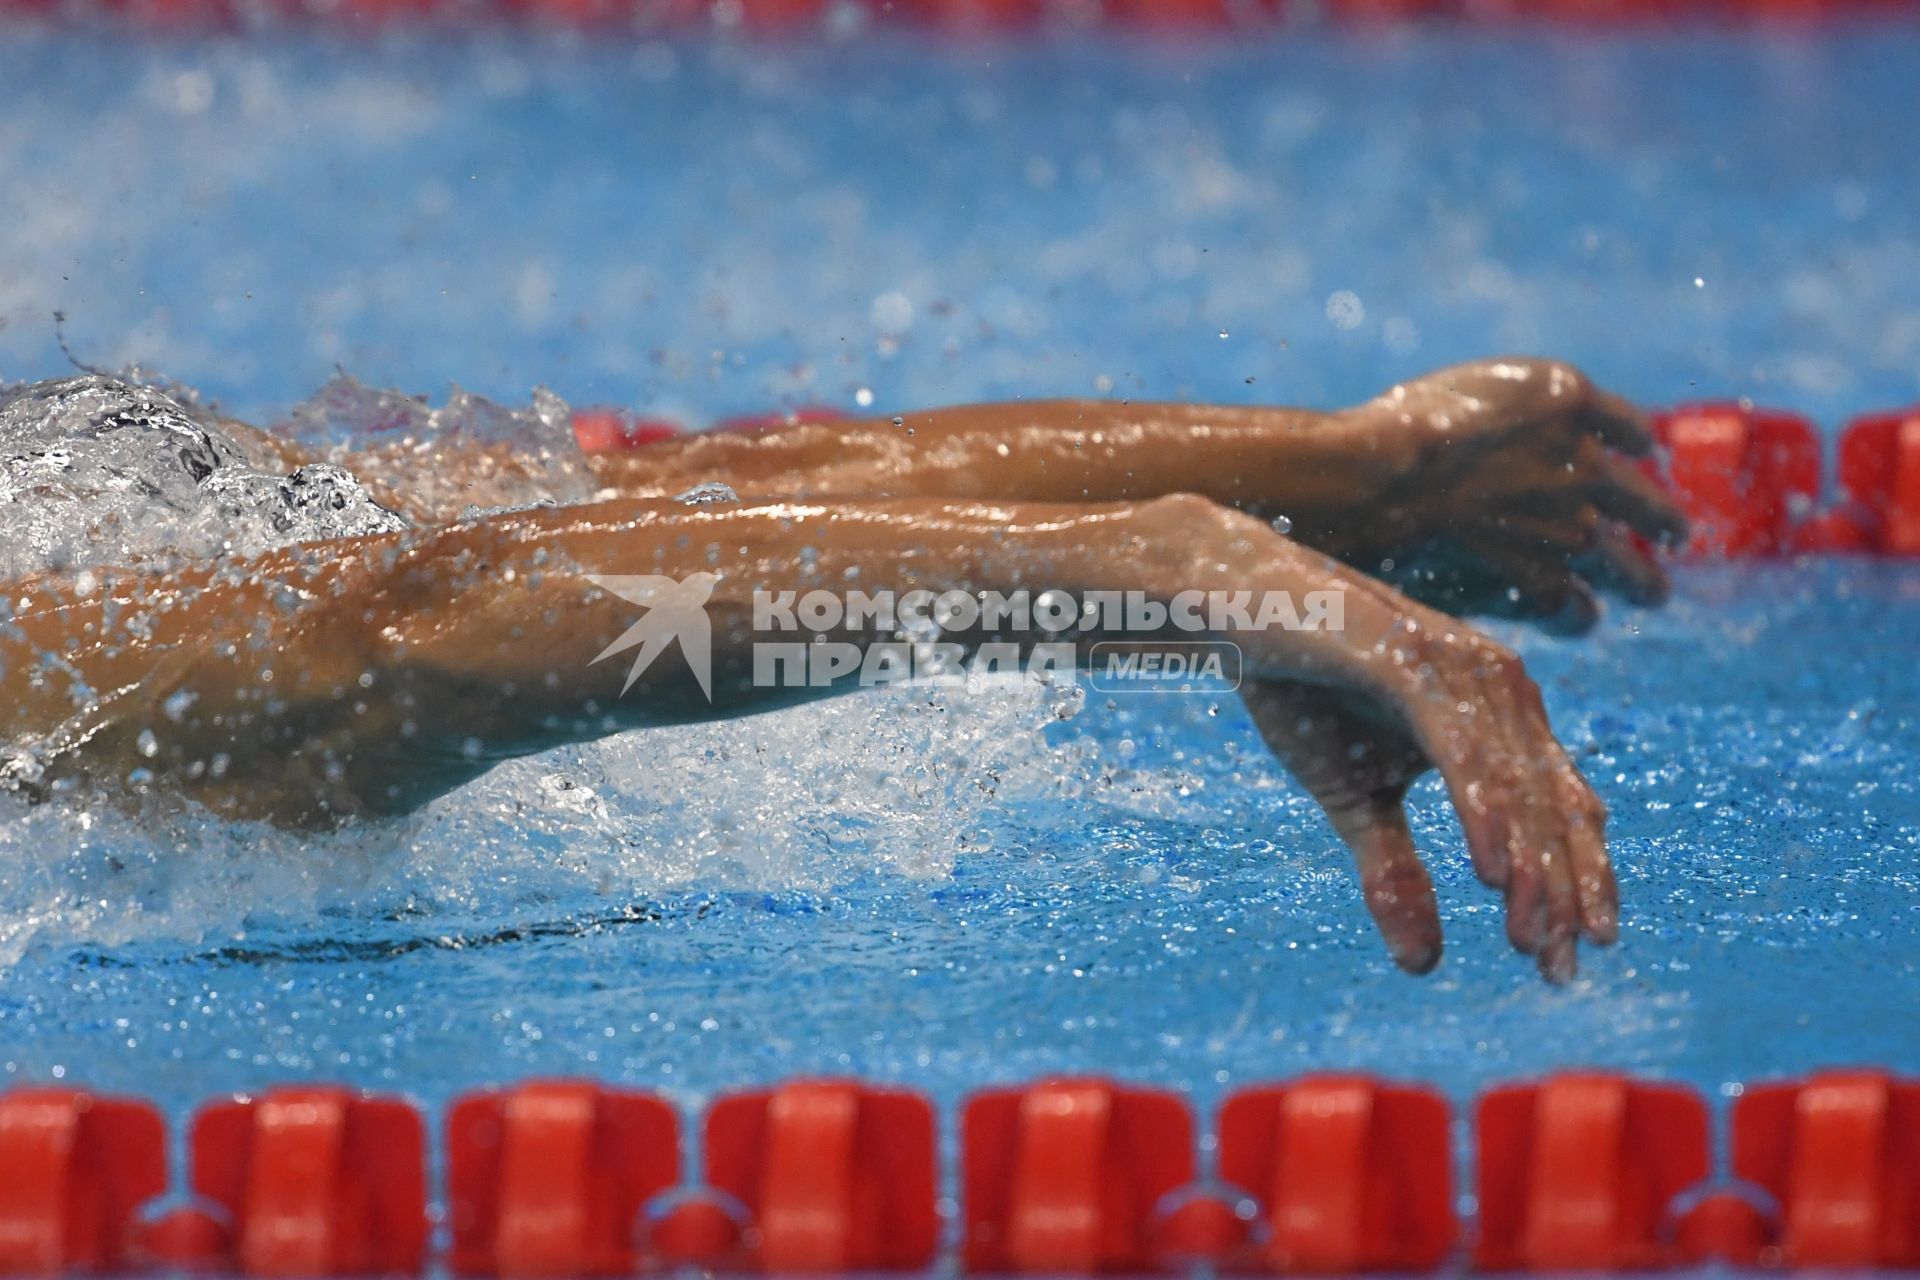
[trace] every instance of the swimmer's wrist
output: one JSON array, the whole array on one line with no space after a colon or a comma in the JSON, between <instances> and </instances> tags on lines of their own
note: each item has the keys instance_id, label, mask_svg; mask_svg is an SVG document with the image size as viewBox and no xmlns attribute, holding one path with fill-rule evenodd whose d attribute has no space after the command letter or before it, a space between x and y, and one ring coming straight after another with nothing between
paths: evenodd
<instances>
[{"instance_id":1,"label":"swimmer's wrist","mask_svg":"<svg viewBox=\"0 0 1920 1280\"><path fill-rule=\"evenodd\" d=\"M1420 423L1374 400L1329 414L1329 436L1354 458L1362 462L1367 479L1367 498L1382 495L1415 473L1421 456Z\"/></svg>"},{"instance_id":2,"label":"swimmer's wrist","mask_svg":"<svg viewBox=\"0 0 1920 1280\"><path fill-rule=\"evenodd\" d=\"M1301 441L1303 448L1291 461L1296 473L1314 477L1313 484L1298 486L1300 495L1285 512L1292 527L1282 530L1295 539L1354 564L1378 552L1382 535L1395 513L1392 509L1417 466L1419 453L1416 432L1383 416L1373 404L1325 414L1318 427Z\"/></svg>"}]
</instances>

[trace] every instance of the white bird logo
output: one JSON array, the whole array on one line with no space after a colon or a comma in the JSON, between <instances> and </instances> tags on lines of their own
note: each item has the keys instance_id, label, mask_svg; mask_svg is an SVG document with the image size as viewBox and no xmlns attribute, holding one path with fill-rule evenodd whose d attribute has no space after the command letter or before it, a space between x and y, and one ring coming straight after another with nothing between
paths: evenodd
<instances>
[{"instance_id":1,"label":"white bird logo","mask_svg":"<svg viewBox=\"0 0 1920 1280\"><path fill-rule=\"evenodd\" d=\"M699 571L680 581L661 575L586 575L589 581L616 596L647 609L646 613L591 661L595 663L638 645L638 649L621 692L627 692L652 662L676 639L697 682L711 702L711 624L705 608L719 575Z\"/></svg>"}]
</instances>

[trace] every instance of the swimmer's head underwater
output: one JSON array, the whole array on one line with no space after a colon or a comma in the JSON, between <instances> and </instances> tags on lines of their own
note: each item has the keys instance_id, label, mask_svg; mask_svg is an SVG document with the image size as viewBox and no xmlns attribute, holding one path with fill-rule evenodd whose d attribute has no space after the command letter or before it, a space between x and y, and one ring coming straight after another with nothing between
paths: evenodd
<instances>
[{"instance_id":1,"label":"swimmer's head underwater","mask_svg":"<svg viewBox=\"0 0 1920 1280\"><path fill-rule=\"evenodd\" d=\"M230 817L312 828L410 810L512 757L634 729L740 715L860 687L858 679L768 682L749 642L755 597L836 590L1008 596L1043 584L1074 595L1137 598L1156 619L1186 593L1340 599L1338 628L1210 624L1201 641L1231 643L1241 658L1240 693L1272 752L1317 799L1356 859L1366 903L1398 964L1425 973L1442 955L1437 904L1403 811L1408 786L1431 768L1445 780L1478 878L1505 894L1509 939L1555 981L1573 975L1579 939L1605 945L1618 934L1618 897L1604 842L1605 809L1553 736L1539 693L1514 654L1458 617L1469 612L1524 618L1563 634L1592 627L1602 591L1648 606L1666 598L1667 578L1644 544L1680 535L1682 515L1633 461L1652 446L1641 416L1564 363L1505 358L1440 370L1343 412L1091 401L1009 402L762 433L692 434L593 457L453 440L391 443L327 460L149 389L95 376L0 392L0 503L15 530L0 553L0 781L30 802L79 793L127 802L175 796ZM942 636L968 658L995 644L1024 657L1065 638L1077 652L1152 639L1096 619L1068 628L1008 617ZM867 653L900 637L844 617L802 637Z\"/></svg>"}]
</instances>

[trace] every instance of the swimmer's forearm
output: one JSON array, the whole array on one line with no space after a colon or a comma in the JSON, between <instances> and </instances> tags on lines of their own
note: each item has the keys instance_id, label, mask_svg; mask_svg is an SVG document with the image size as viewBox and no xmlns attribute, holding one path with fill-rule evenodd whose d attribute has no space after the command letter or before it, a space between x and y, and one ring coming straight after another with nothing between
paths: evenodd
<instances>
[{"instance_id":1,"label":"swimmer's forearm","mask_svg":"<svg viewBox=\"0 0 1920 1280\"><path fill-rule=\"evenodd\" d=\"M594 463L607 484L637 496L669 496L695 484L719 480L744 493L814 498L910 496L1041 502L1137 502L1180 493L1195 494L1267 519L1285 516L1295 537L1314 545L1341 529L1409 460L1390 451L1390 435L1362 428L1349 415L1283 408L1085 400L1058 400L977 405L911 412L892 419L793 427L763 435L701 434L654 444L632 453L597 456Z\"/></svg>"},{"instance_id":2,"label":"swimmer's forearm","mask_svg":"<svg viewBox=\"0 0 1920 1280\"><path fill-rule=\"evenodd\" d=\"M839 690L763 688L756 678L751 627L755 591L802 591L860 581L873 590L1137 590L1166 602L1183 589L1322 589L1337 570L1249 517L1195 498L1106 506L970 503L908 498L865 502L782 503L703 509L635 501L518 514L417 535L392 535L289 551L219 571L116 577L83 591L50 584L35 591L20 653L71 651L73 668L30 699L41 711L16 726L49 742L42 787L92 780L180 790L224 814L301 825L414 808L504 759L631 728L738 715ZM596 585L589 576L637 574L683 582L700 573L718 578L695 612L711 626L711 698L673 644L627 689L628 655L596 661L646 610ZM1251 671L1312 677L1346 669L1357 651L1350 632L1255 634L1244 641ZM1362 623L1369 605L1349 604L1348 628ZM861 647L888 635L847 633ZM1030 645L1041 635L997 636Z\"/></svg>"},{"instance_id":3,"label":"swimmer's forearm","mask_svg":"<svg viewBox=\"0 0 1920 1280\"><path fill-rule=\"evenodd\" d=\"M1193 496L1100 504L992 503L916 498L805 502L747 502L706 507L624 500L571 509L529 511L435 534L407 552L352 609L367 621L363 651L376 672L503 690L486 722L471 722L471 706L448 706L443 720L482 733L496 730L530 750L640 725L706 719L785 700L756 685L753 657L757 600L859 586L889 592L1134 591L1166 603L1183 591L1354 589L1345 632L1276 630L1243 637L1249 663L1258 674L1308 676L1371 661L1371 638L1356 646L1354 633L1387 628L1405 602L1240 513ZM622 689L627 663L599 657L645 610L593 578L640 573L674 581L711 580L698 612L710 625L711 691L700 690L679 658L649 665L630 690ZM816 634L802 626L794 640L847 639L862 645L898 637L889 632L834 629ZM1008 629L995 635L1026 644L1047 637Z\"/></svg>"},{"instance_id":4,"label":"swimmer's forearm","mask_svg":"<svg viewBox=\"0 0 1920 1280\"><path fill-rule=\"evenodd\" d=\"M1086 400L1064 400L940 409L904 415L899 426L887 419L877 430L909 436L910 464L898 483L920 495L1064 502L1142 501L1182 493L1198 495L1269 518L1293 510L1303 517L1342 506L1370 488L1389 461L1375 455L1374 442L1352 430L1339 415L1287 408Z\"/></svg>"}]
</instances>

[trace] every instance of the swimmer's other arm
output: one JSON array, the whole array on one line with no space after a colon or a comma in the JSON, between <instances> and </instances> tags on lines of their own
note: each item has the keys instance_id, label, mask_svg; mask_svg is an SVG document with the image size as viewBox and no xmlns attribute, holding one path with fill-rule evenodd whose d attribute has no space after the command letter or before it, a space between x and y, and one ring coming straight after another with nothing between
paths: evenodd
<instances>
[{"instance_id":1,"label":"swimmer's other arm","mask_svg":"<svg viewBox=\"0 0 1920 1280\"><path fill-rule=\"evenodd\" d=\"M1510 940L1556 979L1574 972L1576 939L1612 940L1618 901L1603 839L1604 809L1553 737L1538 692L1513 654L1479 633L1276 533L1266 522L1196 495L1090 506L907 499L691 507L636 501L517 513L422 534L392 535L285 552L218 571L110 578L81 597L72 584L27 584L12 629L0 629L0 666L28 716L63 725L34 785L176 789L229 816L317 827L357 814L405 811L482 773L496 760L637 727L735 715L847 689L756 688L747 633L753 592L837 588L1138 590L1164 602L1183 590L1344 592L1344 631L1241 630L1246 700L1269 745L1314 793L1356 856L1369 907L1398 963L1419 972L1437 963L1442 942L1433 890L1409 837L1402 801L1410 781L1432 767L1446 780L1479 878L1506 893ZM680 579L713 576L711 701L674 647L657 657L624 694L630 652L594 661L642 612L590 583L585 574L648 574ZM32 661L79 639L62 663Z\"/></svg>"},{"instance_id":2,"label":"swimmer's other arm","mask_svg":"<svg viewBox=\"0 0 1920 1280\"><path fill-rule=\"evenodd\" d=\"M1398 385L1367 403L1340 412L1093 400L1034 401L917 411L893 419L797 426L762 434L701 433L592 458L602 481L632 496L668 497L702 482L725 481L743 495L810 497L936 496L1004 501L1113 502L1190 492L1284 525L1291 536L1448 611L1528 618L1564 633L1584 632L1598 619L1597 590L1641 604L1659 603L1669 591L1665 572L1636 539L1671 540L1685 529L1681 511L1632 461L1650 452L1652 439L1639 412L1564 362L1515 356L1450 367Z\"/></svg>"}]
</instances>

